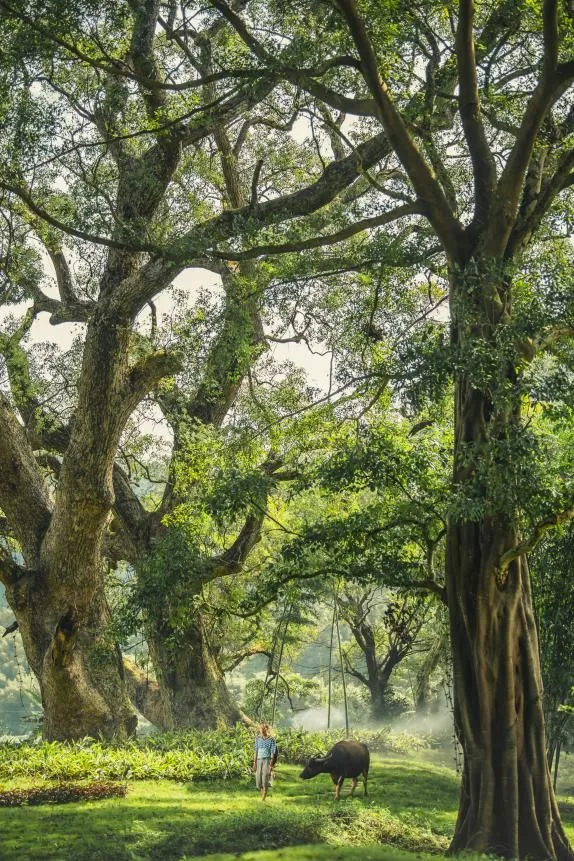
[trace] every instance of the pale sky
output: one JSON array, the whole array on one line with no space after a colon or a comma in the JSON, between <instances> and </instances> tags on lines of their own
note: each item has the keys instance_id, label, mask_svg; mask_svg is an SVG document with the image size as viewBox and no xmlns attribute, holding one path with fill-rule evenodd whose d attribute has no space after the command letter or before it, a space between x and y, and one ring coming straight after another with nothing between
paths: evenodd
<instances>
[{"instance_id":1,"label":"pale sky","mask_svg":"<svg viewBox=\"0 0 574 861\"><path fill-rule=\"evenodd\" d=\"M306 370L311 385L326 391L328 385L330 361L329 356L320 356L310 353L305 344L301 343L272 344L270 350L274 358L280 362L287 359ZM78 323L63 323L53 326L49 321L50 314L42 311L34 321L29 334L29 343L36 344L46 342L54 343L64 350L69 348L74 338L85 329L85 325ZM207 289L218 293L221 288L220 278L216 274L204 269L186 269L173 282L174 287L188 291L191 297L196 292ZM11 316L19 320L23 315L30 303L21 303L7 307L0 307L0 332L4 327L7 320ZM173 307L173 299L168 289L154 299L159 321L164 314L169 314ZM44 287L46 293L55 298L59 298L55 284L50 288Z\"/></svg>"}]
</instances>

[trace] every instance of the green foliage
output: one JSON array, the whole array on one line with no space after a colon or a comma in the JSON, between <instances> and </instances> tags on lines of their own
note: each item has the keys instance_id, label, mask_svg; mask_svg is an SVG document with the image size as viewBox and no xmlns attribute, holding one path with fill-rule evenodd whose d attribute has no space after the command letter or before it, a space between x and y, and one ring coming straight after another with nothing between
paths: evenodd
<instances>
[{"instance_id":1,"label":"green foliage","mask_svg":"<svg viewBox=\"0 0 574 861\"><path fill-rule=\"evenodd\" d=\"M0 774L4 779L25 776L53 780L129 780L166 779L179 781L221 779L248 775L251 753L245 739L238 749L236 737L231 738L234 744L220 744L216 753L210 743L198 744L197 734L159 742L140 742L119 746L108 745L90 740L68 744L59 743L17 744L3 743L0 747Z\"/></svg>"},{"instance_id":2,"label":"green foliage","mask_svg":"<svg viewBox=\"0 0 574 861\"><path fill-rule=\"evenodd\" d=\"M273 562L264 582L270 590L279 582L292 578L332 575L358 581L399 587L426 576L441 578L438 548L442 539L446 512L450 434L432 421L424 421L425 430L411 437L412 423L392 414L362 425L356 433L350 432L335 443L308 473L311 486L299 503L302 523L297 527L297 535L283 545L280 559Z\"/></svg>"},{"instance_id":3,"label":"green foliage","mask_svg":"<svg viewBox=\"0 0 574 861\"><path fill-rule=\"evenodd\" d=\"M131 579L120 594L116 611L116 627L122 639L137 631L141 624L142 613L154 613L157 626L168 625L169 639L165 644L174 646L187 627L189 619L193 617L195 610L193 602L188 597L198 590L193 588L203 561L197 548L184 533L176 529L170 529L143 561L138 571L138 576Z\"/></svg>"},{"instance_id":4,"label":"green foliage","mask_svg":"<svg viewBox=\"0 0 574 861\"><path fill-rule=\"evenodd\" d=\"M253 756L253 730L239 727L228 731L200 731L155 735L132 742L114 745L87 739L77 743L41 742L0 742L0 780L27 777L45 780L137 780L164 779L180 781L208 781L244 777L249 774ZM301 764L311 756L326 752L334 743L344 737L342 729L313 734L292 730L282 730L276 734L281 761ZM355 735L368 743L373 752L388 753L402 753L428 746L428 739L407 734L393 733L389 730L363 732Z\"/></svg>"},{"instance_id":5,"label":"green foliage","mask_svg":"<svg viewBox=\"0 0 574 861\"><path fill-rule=\"evenodd\" d=\"M280 676L277 691L275 723L280 724L290 723L296 726L298 722L298 716L310 709L321 708L325 715L328 698L328 688L325 678L325 667L321 677L315 674L311 677L305 677L301 674L283 670ZM275 678L271 677L267 681L262 678L249 679L246 683L241 703L242 710L254 720L263 719L271 719L273 704L275 697ZM365 714L369 707L367 694L362 687L348 683L346 692L350 725L361 726L365 724ZM332 683L332 707L340 711L344 703L342 686L339 679Z\"/></svg>"}]
</instances>

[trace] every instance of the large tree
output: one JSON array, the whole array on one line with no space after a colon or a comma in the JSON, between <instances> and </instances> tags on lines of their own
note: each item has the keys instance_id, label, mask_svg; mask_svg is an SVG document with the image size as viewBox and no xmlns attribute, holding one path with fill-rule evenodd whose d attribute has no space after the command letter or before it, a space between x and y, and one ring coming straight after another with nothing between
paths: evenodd
<instances>
[{"instance_id":1,"label":"large tree","mask_svg":"<svg viewBox=\"0 0 574 861\"><path fill-rule=\"evenodd\" d=\"M477 511L462 506L450 519L447 543L447 584L454 667L455 720L464 755L462 796L452 850L492 851L509 857L570 858L572 853L562 828L546 762L542 694L536 630L526 555L542 526L534 526L533 537L520 541L518 512L503 502L493 461L510 477L511 459L503 451L518 445L522 434L520 373L528 347L513 321L513 282L519 259L556 197L571 184L574 159L570 124L572 113L565 96L574 79L574 62L567 56L572 43L572 23L566 10L551 0L540 5L530 25L539 23L537 69L523 71L528 96L525 109L517 112L515 124L502 139L503 159L496 163L498 119L488 120L493 81L487 81L487 64L477 62L475 10L471 1L460 0L454 38L457 64L458 116L472 167L473 192L468 221L459 218L449 186L423 156L389 91L365 21L353 0L342 0L339 4L362 61L362 71L376 104L376 112L444 248L451 274L450 295L455 373L455 425L454 486L459 495L474 495ZM512 71L523 60L517 45ZM504 93L503 67L495 87ZM551 144L546 137L549 125L557 129ZM556 522L564 515L556 510L547 516ZM434 70L430 59L426 71L432 83ZM425 117L432 127L432 106ZM516 44L510 35L506 40L509 48Z\"/></svg>"},{"instance_id":2,"label":"large tree","mask_svg":"<svg viewBox=\"0 0 574 861\"><path fill-rule=\"evenodd\" d=\"M287 136L297 94L291 81L270 101L266 101L284 77L251 60L218 13L151 1L103 8L91 3L1 4L7 46L2 67L2 174L4 302L32 299L34 304L18 325L9 326L2 341L8 379L0 410L0 499L6 535L22 556L3 554L2 579L24 641L28 660L40 683L45 715L44 732L50 739L131 733L136 723L126 696L124 673L116 646L105 635L108 617L104 559L139 562L163 535L162 519L172 503L173 483L169 481L162 505L151 514L143 508L116 456L125 425L140 401L153 391L173 427L177 446L182 414L186 421L220 424L254 355L261 349L262 333L257 308L260 283L248 263L236 265L238 239L266 227L320 210L380 159L385 135L376 135L351 154L304 172ZM221 328L191 398L179 400L177 388L157 386L183 365L179 350L159 348L140 336L144 310L150 306L153 327L155 299L180 272L195 266L214 270L223 278L227 302ZM21 342L36 315L48 311L52 323L79 322L86 326L73 401L62 415L42 399ZM267 133L284 127L286 180L278 184L251 155L241 162L242 147L253 126ZM221 674L208 658L200 622L190 634L196 663L181 670L212 693L222 690ZM218 188L213 206L205 183L212 151L222 158L225 185ZM257 517L251 517L239 535L239 550L257 538ZM362 224L334 233L333 242L359 231ZM217 565L242 563L236 548ZM218 706L234 715L223 690ZM387 213L374 224L390 223L394 216ZM238 188L238 169L249 178ZM329 222L322 216L313 226L322 229ZM232 149L224 128L233 127ZM160 676L165 661L156 649ZM212 565L198 579L213 577ZM261 115L247 114L261 104Z\"/></svg>"},{"instance_id":3,"label":"large tree","mask_svg":"<svg viewBox=\"0 0 574 861\"><path fill-rule=\"evenodd\" d=\"M463 793L451 851L470 849L513 857L570 858L572 854L560 822L547 768L538 645L526 555L549 526L573 515L566 496L542 510L527 506L528 484L514 481L530 460L532 445L523 416L524 370L532 360L572 332L567 305L540 310L544 284L525 291L523 275L530 248L541 231L564 232L560 203L574 182L572 83L574 79L572 11L570 5L551 0L530 4L497 2L487 7L463 0L456 4L426 3L413 9L405 5L337 0L328 4L313 4L308 13L306 36L299 39L302 54L315 39L326 45L333 32L355 62L355 69L332 77L327 86L302 83L333 107L379 121L400 175L406 180L419 210L440 241L448 267L455 394L454 503L447 536L447 587L453 649L456 727L464 752ZM256 56L270 60L270 40L259 39L223 0L214 0ZM398 191L382 187L383 196Z\"/></svg>"}]
</instances>

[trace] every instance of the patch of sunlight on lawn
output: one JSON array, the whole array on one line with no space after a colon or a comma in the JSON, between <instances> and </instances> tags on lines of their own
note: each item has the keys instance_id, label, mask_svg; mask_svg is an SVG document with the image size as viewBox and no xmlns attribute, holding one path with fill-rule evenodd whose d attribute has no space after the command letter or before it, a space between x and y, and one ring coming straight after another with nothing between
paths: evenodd
<instances>
[{"instance_id":1,"label":"patch of sunlight on lawn","mask_svg":"<svg viewBox=\"0 0 574 861\"><path fill-rule=\"evenodd\" d=\"M460 780L451 769L414 760L374 758L367 800L363 798L360 786L354 799L349 799L348 790L339 803L334 802L332 783L326 774L304 783L298 779L299 767L281 764L271 798L263 804L250 780L233 780L180 784L164 780L131 782L127 798L78 803L0 809L0 858L12 861L156 861L183 861L201 856L207 861L378 861L407 861L435 858L445 850L455 825ZM561 798L568 835L574 840L574 797ZM17 785L15 781L4 783L4 788Z\"/></svg>"}]
</instances>

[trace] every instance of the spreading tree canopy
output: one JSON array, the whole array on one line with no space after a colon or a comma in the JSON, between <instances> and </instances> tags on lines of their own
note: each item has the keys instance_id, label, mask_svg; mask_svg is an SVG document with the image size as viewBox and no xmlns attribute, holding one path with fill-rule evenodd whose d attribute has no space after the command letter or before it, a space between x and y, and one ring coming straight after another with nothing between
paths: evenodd
<instances>
[{"instance_id":1,"label":"spreading tree canopy","mask_svg":"<svg viewBox=\"0 0 574 861\"><path fill-rule=\"evenodd\" d=\"M35 392L18 344L27 322L13 328L3 351L11 378L11 396L0 401L0 504L25 565L5 557L2 574L33 668L41 683L49 737L130 731L133 727L115 651L99 637L107 613L101 571L111 510L131 536L153 535L154 518L142 517L114 464L120 436L135 406L181 363L168 348L133 356L134 327L143 310L186 266L223 267L236 305L230 319L250 318L245 350L258 352L261 335L250 301L262 280L260 259L351 241L366 229L383 238L365 256L430 261L448 287L454 388L454 450L451 500L446 539L446 586L453 654L456 726L465 756L460 809L452 847L515 857L572 858L553 795L547 764L537 634L526 558L549 528L573 517L571 484L558 481L558 493L537 493L529 506L528 472L543 451L528 419L533 370L550 352L570 361L564 345L572 336L572 294L566 287L555 294L556 273L532 278L541 247L551 248L557 262L573 259L568 235L574 168L574 19L570 3L551 0L406 4L350 0L304 3L210 1L207 5L142 2L113 4L12 4L0 0L8 46L2 65L2 170L7 299L32 295L36 312L87 323L73 415L67 423L53 418ZM303 159L288 128L303 98L310 125L320 129L311 163ZM209 173L210 147L217 147L226 181L224 203L213 206L196 181ZM45 482L37 454L59 452L54 494ZM244 145L254 124L273 154L254 158ZM49 257L59 290L55 300L42 288L43 267ZM247 365L225 372L227 405ZM214 415L213 387L197 387ZM80 284L69 257L80 261ZM367 263L360 248L356 266Z\"/></svg>"}]
</instances>

